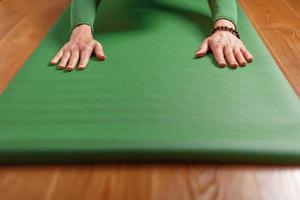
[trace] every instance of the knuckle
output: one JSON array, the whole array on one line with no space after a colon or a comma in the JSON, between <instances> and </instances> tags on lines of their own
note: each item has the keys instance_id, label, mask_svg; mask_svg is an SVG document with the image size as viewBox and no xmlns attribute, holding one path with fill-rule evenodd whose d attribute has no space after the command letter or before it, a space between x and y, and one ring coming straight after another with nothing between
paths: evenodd
<instances>
[{"instance_id":1,"label":"knuckle","mask_svg":"<svg viewBox=\"0 0 300 200\"><path fill-rule=\"evenodd\" d=\"M236 46L236 48L239 52L240 51L243 49L243 46Z\"/></svg>"},{"instance_id":2,"label":"knuckle","mask_svg":"<svg viewBox=\"0 0 300 200\"><path fill-rule=\"evenodd\" d=\"M70 62L74 62L75 61L75 57L72 56L69 61Z\"/></svg>"},{"instance_id":3,"label":"knuckle","mask_svg":"<svg viewBox=\"0 0 300 200\"><path fill-rule=\"evenodd\" d=\"M63 57L61 61L61 63L67 62L66 61L66 57Z\"/></svg>"},{"instance_id":4,"label":"knuckle","mask_svg":"<svg viewBox=\"0 0 300 200\"><path fill-rule=\"evenodd\" d=\"M77 45L75 44L76 45L73 44L70 48L71 51L76 51L77 49Z\"/></svg>"},{"instance_id":5,"label":"knuckle","mask_svg":"<svg viewBox=\"0 0 300 200\"><path fill-rule=\"evenodd\" d=\"M233 47L232 49L232 45L227 43L227 44L224 45L224 47L228 50L232 51Z\"/></svg>"},{"instance_id":6,"label":"knuckle","mask_svg":"<svg viewBox=\"0 0 300 200\"><path fill-rule=\"evenodd\" d=\"M241 51L246 52L244 53L248 53L247 49L245 47L241 47Z\"/></svg>"},{"instance_id":7,"label":"knuckle","mask_svg":"<svg viewBox=\"0 0 300 200\"><path fill-rule=\"evenodd\" d=\"M217 41L214 41L211 43L212 47L216 48L220 48L223 47L223 43L221 41L215 40Z\"/></svg>"},{"instance_id":8,"label":"knuckle","mask_svg":"<svg viewBox=\"0 0 300 200\"><path fill-rule=\"evenodd\" d=\"M235 48L234 46L233 51L235 54L240 54L240 48L236 47Z\"/></svg>"},{"instance_id":9,"label":"knuckle","mask_svg":"<svg viewBox=\"0 0 300 200\"><path fill-rule=\"evenodd\" d=\"M88 46L84 49L89 53L91 53L93 50L93 46Z\"/></svg>"},{"instance_id":10,"label":"knuckle","mask_svg":"<svg viewBox=\"0 0 300 200\"><path fill-rule=\"evenodd\" d=\"M74 42L73 46L74 45L77 46L81 46L83 44L81 43L83 42L78 41Z\"/></svg>"},{"instance_id":11,"label":"knuckle","mask_svg":"<svg viewBox=\"0 0 300 200\"><path fill-rule=\"evenodd\" d=\"M81 50L81 56L83 57L87 57L87 55L92 53L92 49L88 47Z\"/></svg>"},{"instance_id":12,"label":"knuckle","mask_svg":"<svg viewBox=\"0 0 300 200\"><path fill-rule=\"evenodd\" d=\"M80 47L81 50L84 50L88 49L89 46L86 44L81 44Z\"/></svg>"},{"instance_id":13,"label":"knuckle","mask_svg":"<svg viewBox=\"0 0 300 200\"><path fill-rule=\"evenodd\" d=\"M62 47L57 53L57 55L62 54L64 49Z\"/></svg>"}]
</instances>

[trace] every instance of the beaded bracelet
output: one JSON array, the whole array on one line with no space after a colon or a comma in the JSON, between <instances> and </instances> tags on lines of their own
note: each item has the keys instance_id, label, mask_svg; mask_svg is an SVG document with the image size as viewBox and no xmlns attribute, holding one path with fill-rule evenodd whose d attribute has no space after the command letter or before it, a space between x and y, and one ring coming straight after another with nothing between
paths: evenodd
<instances>
[{"instance_id":1,"label":"beaded bracelet","mask_svg":"<svg viewBox=\"0 0 300 200\"><path fill-rule=\"evenodd\" d=\"M231 33L237 37L239 40L240 38L239 32L235 30L232 28L225 26L218 26L214 28L212 32L213 35L216 31L227 31Z\"/></svg>"}]
</instances>

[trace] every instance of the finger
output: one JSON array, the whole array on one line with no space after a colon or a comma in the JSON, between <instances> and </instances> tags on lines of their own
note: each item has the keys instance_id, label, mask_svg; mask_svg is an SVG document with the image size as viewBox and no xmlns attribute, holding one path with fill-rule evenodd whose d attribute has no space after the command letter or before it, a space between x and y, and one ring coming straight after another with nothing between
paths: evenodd
<instances>
[{"instance_id":1,"label":"finger","mask_svg":"<svg viewBox=\"0 0 300 200\"><path fill-rule=\"evenodd\" d=\"M106 57L104 53L102 45L98 42L95 42L94 51L97 58L102 61L106 59Z\"/></svg>"},{"instance_id":2,"label":"finger","mask_svg":"<svg viewBox=\"0 0 300 200\"><path fill-rule=\"evenodd\" d=\"M50 62L53 66L54 65L58 63L62 57L63 55L63 50L60 50L52 59Z\"/></svg>"},{"instance_id":3,"label":"finger","mask_svg":"<svg viewBox=\"0 0 300 200\"><path fill-rule=\"evenodd\" d=\"M244 57L247 61L248 62L252 62L253 61L253 57L249 51L245 48L243 48L245 47L241 48L241 51Z\"/></svg>"},{"instance_id":4,"label":"finger","mask_svg":"<svg viewBox=\"0 0 300 200\"><path fill-rule=\"evenodd\" d=\"M240 66L245 66L247 63L242 53L239 49L234 49L234 55L237 61Z\"/></svg>"},{"instance_id":5,"label":"finger","mask_svg":"<svg viewBox=\"0 0 300 200\"><path fill-rule=\"evenodd\" d=\"M237 68L238 65L234 55L233 52L232 48L228 47L225 47L224 50L225 57L227 61L232 68Z\"/></svg>"},{"instance_id":6,"label":"finger","mask_svg":"<svg viewBox=\"0 0 300 200\"><path fill-rule=\"evenodd\" d=\"M80 57L80 62L78 68L80 70L84 69L87 65L89 61L92 51L88 49L86 49L82 51Z\"/></svg>"},{"instance_id":7,"label":"finger","mask_svg":"<svg viewBox=\"0 0 300 200\"><path fill-rule=\"evenodd\" d=\"M202 57L207 54L209 48L208 43L208 39L205 39L202 43L199 50L196 52L196 57Z\"/></svg>"},{"instance_id":8,"label":"finger","mask_svg":"<svg viewBox=\"0 0 300 200\"><path fill-rule=\"evenodd\" d=\"M212 50L214 56L217 62L220 67L224 67L226 66L226 62L224 56L222 48L222 45L214 45L216 46L212 46L211 50Z\"/></svg>"},{"instance_id":9,"label":"finger","mask_svg":"<svg viewBox=\"0 0 300 200\"><path fill-rule=\"evenodd\" d=\"M74 69L78 62L79 58L79 51L78 49L74 49L71 54L69 62L67 67L66 68L67 71L72 71Z\"/></svg>"},{"instance_id":10,"label":"finger","mask_svg":"<svg viewBox=\"0 0 300 200\"><path fill-rule=\"evenodd\" d=\"M68 51L66 52L64 52L64 53L59 64L59 69L64 69L66 66L69 60L70 56L70 52Z\"/></svg>"}]
</instances>

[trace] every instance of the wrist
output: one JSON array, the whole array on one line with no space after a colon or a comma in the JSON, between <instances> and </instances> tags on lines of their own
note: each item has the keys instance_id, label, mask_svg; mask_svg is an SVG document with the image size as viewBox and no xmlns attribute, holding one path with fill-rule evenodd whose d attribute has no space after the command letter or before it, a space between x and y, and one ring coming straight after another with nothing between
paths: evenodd
<instances>
[{"instance_id":1,"label":"wrist","mask_svg":"<svg viewBox=\"0 0 300 200\"><path fill-rule=\"evenodd\" d=\"M229 32L235 36L239 39L240 39L240 35L239 32L234 29L234 28L226 26L217 26L213 29L212 34L212 35L216 33L217 32L221 32L219 31L223 32L226 31L224 32Z\"/></svg>"},{"instance_id":2,"label":"wrist","mask_svg":"<svg viewBox=\"0 0 300 200\"><path fill-rule=\"evenodd\" d=\"M74 37L81 35L80 36L92 37L92 30L91 26L85 24L82 24L77 26L72 30L72 32L71 38Z\"/></svg>"}]
</instances>

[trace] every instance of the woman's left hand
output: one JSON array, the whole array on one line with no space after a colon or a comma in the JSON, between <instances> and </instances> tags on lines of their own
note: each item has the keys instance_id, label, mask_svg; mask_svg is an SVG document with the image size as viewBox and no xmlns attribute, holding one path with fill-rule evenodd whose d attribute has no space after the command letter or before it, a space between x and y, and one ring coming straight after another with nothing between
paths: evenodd
<instances>
[{"instance_id":1,"label":"woman's left hand","mask_svg":"<svg viewBox=\"0 0 300 200\"><path fill-rule=\"evenodd\" d=\"M216 31L214 34L205 39L202 43L200 49L196 53L196 57L202 57L207 54L210 49L214 56L216 61L220 67L225 67L227 62L232 68L237 68L237 66L244 66L248 63L253 61L253 57L247 49L241 40L231 33L227 31ZM225 19L221 19L216 22L215 26L220 26L224 25L230 27L234 27L233 23Z\"/></svg>"}]
</instances>

